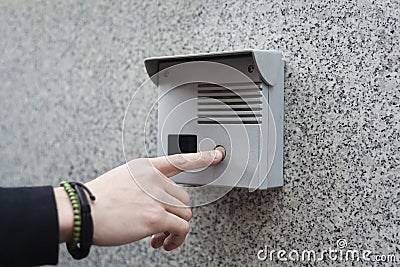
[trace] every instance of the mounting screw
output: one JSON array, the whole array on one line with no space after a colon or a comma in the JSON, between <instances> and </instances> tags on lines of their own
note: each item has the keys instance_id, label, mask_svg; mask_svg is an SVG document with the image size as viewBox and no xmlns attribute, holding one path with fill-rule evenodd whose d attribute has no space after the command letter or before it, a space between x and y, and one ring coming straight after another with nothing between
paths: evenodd
<instances>
[{"instance_id":1,"label":"mounting screw","mask_svg":"<svg viewBox=\"0 0 400 267\"><path fill-rule=\"evenodd\" d=\"M249 65L248 68L248 72L251 73L254 71L254 65Z\"/></svg>"}]
</instances>

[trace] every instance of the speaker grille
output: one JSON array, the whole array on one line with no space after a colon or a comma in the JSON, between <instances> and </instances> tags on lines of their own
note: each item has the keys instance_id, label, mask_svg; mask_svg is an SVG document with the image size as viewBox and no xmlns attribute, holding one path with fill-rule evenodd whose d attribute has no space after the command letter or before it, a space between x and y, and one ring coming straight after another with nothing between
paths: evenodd
<instances>
[{"instance_id":1,"label":"speaker grille","mask_svg":"<svg viewBox=\"0 0 400 267\"><path fill-rule=\"evenodd\" d=\"M262 119L262 103L261 84L246 83L242 83L217 85L205 83L200 83L198 86L198 124L260 124Z\"/></svg>"}]
</instances>

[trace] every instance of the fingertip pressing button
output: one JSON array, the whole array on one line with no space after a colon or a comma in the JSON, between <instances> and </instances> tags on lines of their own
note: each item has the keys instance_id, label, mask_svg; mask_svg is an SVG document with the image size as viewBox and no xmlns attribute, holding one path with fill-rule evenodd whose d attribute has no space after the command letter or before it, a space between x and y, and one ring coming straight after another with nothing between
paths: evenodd
<instances>
[{"instance_id":1,"label":"fingertip pressing button","mask_svg":"<svg viewBox=\"0 0 400 267\"><path fill-rule=\"evenodd\" d=\"M221 161L223 161L226 157L227 152L226 151L225 147L221 145L217 145L214 149L214 150L218 150L222 152L223 156Z\"/></svg>"}]
</instances>

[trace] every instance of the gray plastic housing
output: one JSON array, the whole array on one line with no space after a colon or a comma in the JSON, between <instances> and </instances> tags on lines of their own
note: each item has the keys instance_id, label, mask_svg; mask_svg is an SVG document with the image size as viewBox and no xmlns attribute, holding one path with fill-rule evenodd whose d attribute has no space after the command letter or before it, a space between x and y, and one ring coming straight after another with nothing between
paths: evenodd
<instances>
[{"instance_id":1,"label":"gray plastic housing","mask_svg":"<svg viewBox=\"0 0 400 267\"><path fill-rule=\"evenodd\" d=\"M280 51L244 50L239 51L148 58L144 61L147 72L158 89L158 129L157 144L159 156L168 155L168 139L171 143L171 136L181 135L191 142L196 142L197 151L212 150L215 145L223 145L227 150L227 158L219 164L196 172L184 172L174 177L175 182L196 185L210 185L248 188L252 190L283 186L283 132L284 110L284 62Z\"/></svg>"}]
</instances>

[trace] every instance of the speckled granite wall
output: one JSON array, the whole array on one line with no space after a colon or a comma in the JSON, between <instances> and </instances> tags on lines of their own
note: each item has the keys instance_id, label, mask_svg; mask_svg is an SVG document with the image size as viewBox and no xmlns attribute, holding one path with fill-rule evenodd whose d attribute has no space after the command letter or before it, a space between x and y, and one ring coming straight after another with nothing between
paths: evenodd
<instances>
[{"instance_id":1,"label":"speckled granite wall","mask_svg":"<svg viewBox=\"0 0 400 267\"><path fill-rule=\"evenodd\" d=\"M61 177L70 177L86 181L124 162L120 140L122 118L133 89L146 79L143 63L144 57L250 48L283 50L287 61L285 79L285 129L284 168L285 186L280 189L251 193L246 190L234 190L218 202L194 210L191 232L185 245L178 250L169 253L149 248L148 240L117 248L95 248L88 259L75 263L61 248L60 266L229 266L276 265L289 266L302 264L297 262L258 262L257 251L265 246L278 250L328 249L335 246L338 239L346 239L349 248L369 249L376 254L395 254L400 262L400 133L399 26L400 8L399 1L275 1L93 1L7 1L0 2L0 185L26 185L57 184ZM129 144L137 156L143 156L144 152L134 140ZM327 260L323 265L338 266L338 262ZM353 262L357 267L367 263ZM151 144L152 155L156 144ZM352 265L350 261L340 265Z\"/></svg>"}]
</instances>

